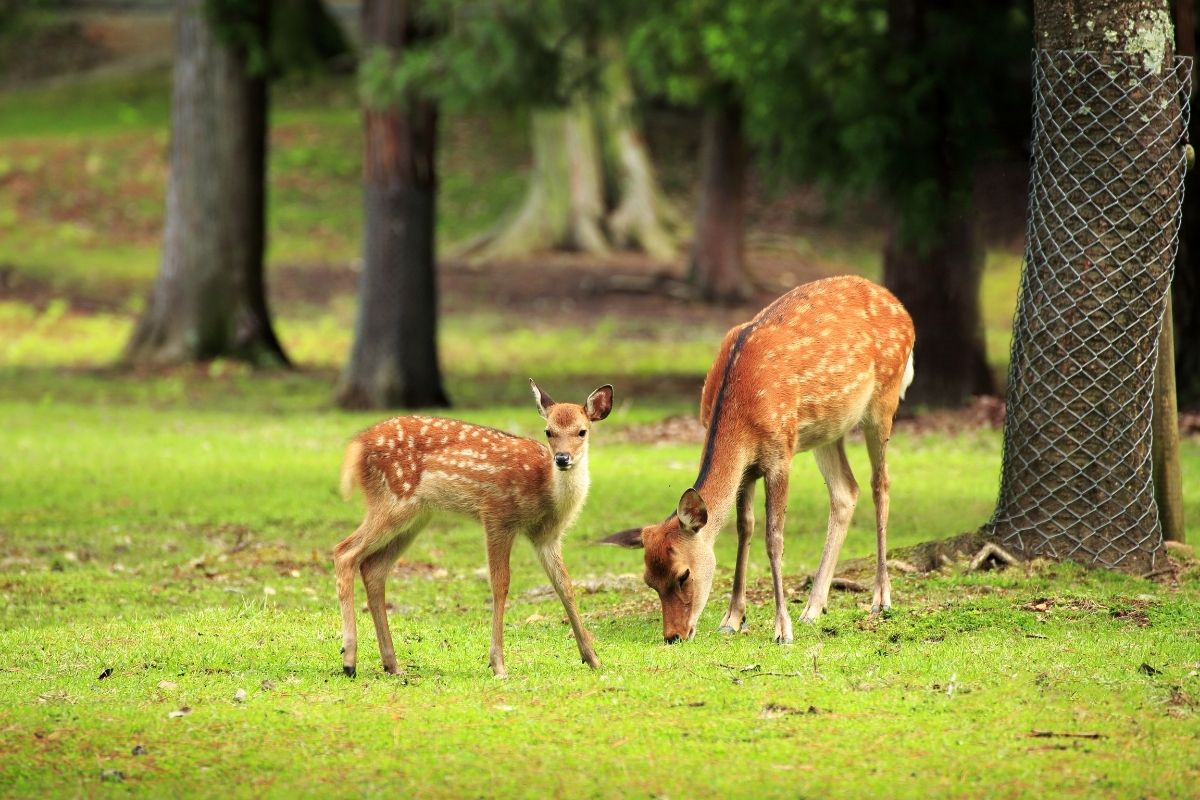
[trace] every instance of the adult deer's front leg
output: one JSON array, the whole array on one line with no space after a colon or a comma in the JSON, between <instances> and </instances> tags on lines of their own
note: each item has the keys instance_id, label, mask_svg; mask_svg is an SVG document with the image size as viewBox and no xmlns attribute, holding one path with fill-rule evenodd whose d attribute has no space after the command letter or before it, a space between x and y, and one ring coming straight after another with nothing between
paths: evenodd
<instances>
[{"instance_id":1,"label":"adult deer's front leg","mask_svg":"<svg viewBox=\"0 0 1200 800\"><path fill-rule=\"evenodd\" d=\"M824 477L829 493L830 508L827 532L820 563L814 579L810 597L801 617L802 622L812 622L826 610L829 591L839 555L858 498L858 488L846 458L843 438L835 442L815 449L814 454L819 469Z\"/></svg>"},{"instance_id":2,"label":"adult deer's front leg","mask_svg":"<svg viewBox=\"0 0 1200 800\"><path fill-rule=\"evenodd\" d=\"M737 518L738 550L729 609L719 628L720 632L735 633L746 628L746 616L745 581L749 547L754 527L753 503L755 480L751 478L745 478L738 493Z\"/></svg>"},{"instance_id":3,"label":"adult deer's front leg","mask_svg":"<svg viewBox=\"0 0 1200 800\"><path fill-rule=\"evenodd\" d=\"M554 539L537 545L538 557L543 567L567 613L583 662L595 669L601 667L592 645L592 637L584 627L575 602L573 587L562 559L560 541Z\"/></svg>"},{"instance_id":4,"label":"adult deer's front leg","mask_svg":"<svg viewBox=\"0 0 1200 800\"><path fill-rule=\"evenodd\" d=\"M508 677L503 656L503 629L505 609L510 583L510 559L512 544L515 537L511 532L499 526L485 526L485 530L489 575L493 601L491 645L489 656L489 664L495 676L499 678Z\"/></svg>"},{"instance_id":5,"label":"adult deer's front leg","mask_svg":"<svg viewBox=\"0 0 1200 800\"><path fill-rule=\"evenodd\" d=\"M784 529L788 489L790 459L784 459L781 466L765 475L767 519L766 545L771 567L776 609L775 632L775 641L787 645L793 641L792 623L787 608L787 598L783 586L782 563L784 540Z\"/></svg>"}]
</instances>

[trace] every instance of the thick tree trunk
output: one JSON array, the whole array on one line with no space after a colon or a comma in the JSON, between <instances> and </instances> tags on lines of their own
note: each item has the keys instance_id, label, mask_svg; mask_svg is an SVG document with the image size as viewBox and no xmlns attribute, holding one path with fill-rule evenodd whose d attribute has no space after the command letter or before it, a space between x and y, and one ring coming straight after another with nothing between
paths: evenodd
<instances>
[{"instance_id":1,"label":"thick tree trunk","mask_svg":"<svg viewBox=\"0 0 1200 800\"><path fill-rule=\"evenodd\" d=\"M531 115L532 170L528 189L520 209L493 229L458 247L453 255L478 263L523 257L542 251L569 250L608 255L611 246L626 248L638 247L656 259L669 260L675 257L682 223L677 212L663 196L646 145L632 117L633 94L627 66L618 46L605 42L601 92L591 100L580 98L564 108L536 108Z\"/></svg>"},{"instance_id":2,"label":"thick tree trunk","mask_svg":"<svg viewBox=\"0 0 1200 800\"><path fill-rule=\"evenodd\" d=\"M992 393L996 388L986 361L979 301L983 254L978 244L970 209L964 209L962 215L946 219L936 235L940 244L922 247L904 241L896 230L891 233L884 253L884 283L901 301L914 319L918 344L914 351L915 378L907 396L909 402L934 406L961 406L976 395Z\"/></svg>"},{"instance_id":3,"label":"thick tree trunk","mask_svg":"<svg viewBox=\"0 0 1200 800\"><path fill-rule=\"evenodd\" d=\"M655 259L669 261L675 258L684 224L679 212L662 194L650 155L640 130L634 123L634 93L627 65L620 47L609 41L604 47L603 93L595 102L604 171L606 203L612 210L607 221L613 245L623 248L639 247Z\"/></svg>"},{"instance_id":4,"label":"thick tree trunk","mask_svg":"<svg viewBox=\"0 0 1200 800\"><path fill-rule=\"evenodd\" d=\"M694 236L690 260L689 280L705 300L720 303L735 303L743 300L750 294L744 266L744 217L747 150L742 129L743 115L740 106L731 100L706 110L703 122L701 164L701 191L694 229Z\"/></svg>"},{"instance_id":5,"label":"thick tree trunk","mask_svg":"<svg viewBox=\"0 0 1200 800\"><path fill-rule=\"evenodd\" d=\"M436 264L434 243L436 187L435 163L437 110L431 102L409 97L390 107L364 109L365 151L364 178L364 254L357 321L351 355L338 392L339 403L346 408L439 407L449 404L442 385L436 342L437 324ZM414 3L365 0L362 6L364 47L383 46L397 55L422 32L416 28Z\"/></svg>"},{"instance_id":6,"label":"thick tree trunk","mask_svg":"<svg viewBox=\"0 0 1200 800\"><path fill-rule=\"evenodd\" d=\"M575 250L604 255L609 249L603 228L605 212L600 157L591 109L585 104L579 103L564 109L551 108L535 109L531 115L531 140L534 164L525 200L515 215L495 229L463 247L456 254L477 262L484 262L522 257L541 251L558 249Z\"/></svg>"},{"instance_id":7,"label":"thick tree trunk","mask_svg":"<svg viewBox=\"0 0 1200 800\"><path fill-rule=\"evenodd\" d=\"M265 79L250 74L244 57L218 39L203 10L204 0L183 0L177 14L177 53L173 82L170 163L162 254L159 272L148 303L125 350L125 360L131 363L176 363L219 357L239 358L258 364L288 364L272 328L266 301L263 277L267 92Z\"/></svg>"},{"instance_id":8,"label":"thick tree trunk","mask_svg":"<svg viewBox=\"0 0 1200 800\"><path fill-rule=\"evenodd\" d=\"M979 298L983 259L970 200L971 168L953 157L953 149L944 147L950 102L936 91L922 109L921 123L940 133L914 135L913 140L926 142L938 151L921 159L921 163L935 166L936 174L927 176L936 185L938 218L910 219L909 215L929 211L904 207L895 208L897 222L885 245L883 283L900 299L912 316L916 330L914 357L915 377L906 399L915 404L949 407L964 405L973 396L995 392L995 384L987 364ZM930 33L925 18L940 3L923 0L889 0L889 36L897 52L914 52L930 46Z\"/></svg>"},{"instance_id":9,"label":"thick tree trunk","mask_svg":"<svg viewBox=\"0 0 1200 800\"><path fill-rule=\"evenodd\" d=\"M1080 0L1072 5L1040 0L1035 5L1035 33L1043 82L1036 114L1029 238L1014 338L1001 490L989 531L1019 553L1065 558L1142 572L1153 569L1163 550L1151 479L1150 428L1154 359L1169 282L1181 180L1181 149L1171 21L1165 0Z\"/></svg>"}]
</instances>

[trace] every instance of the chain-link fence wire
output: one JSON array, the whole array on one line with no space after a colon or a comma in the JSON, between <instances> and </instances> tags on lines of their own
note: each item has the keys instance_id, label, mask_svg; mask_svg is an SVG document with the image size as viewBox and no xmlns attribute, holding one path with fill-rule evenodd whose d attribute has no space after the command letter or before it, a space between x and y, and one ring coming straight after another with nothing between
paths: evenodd
<instances>
[{"instance_id":1,"label":"chain-link fence wire","mask_svg":"<svg viewBox=\"0 0 1200 800\"><path fill-rule=\"evenodd\" d=\"M1034 51L1034 96L1031 171L1025 259L1011 353L1002 478L997 509L985 529L989 536L1026 557L1038 555L1142 572L1153 571L1162 557L1162 540L1151 475L1151 407L1158 338L1174 264L1182 202L1191 58L1177 58L1168 64L1118 60L1088 51Z\"/></svg>"}]
</instances>

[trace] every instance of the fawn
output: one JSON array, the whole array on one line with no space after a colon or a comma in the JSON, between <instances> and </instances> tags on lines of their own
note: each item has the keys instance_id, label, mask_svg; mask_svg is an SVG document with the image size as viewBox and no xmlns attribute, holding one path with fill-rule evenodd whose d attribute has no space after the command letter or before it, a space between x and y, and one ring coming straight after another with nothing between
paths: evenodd
<instances>
[{"instance_id":1,"label":"fawn","mask_svg":"<svg viewBox=\"0 0 1200 800\"><path fill-rule=\"evenodd\" d=\"M366 516L356 531L335 547L335 572L343 626L343 671L352 678L356 673L357 639L354 600L354 573L360 570L386 673L399 672L385 609L385 582L394 563L421 530L434 509L471 515L483 524L493 600L490 666L497 678L507 675L503 657L503 619L509 586L511 545L519 532L530 537L541 563L564 606L583 661L595 669L600 665L575 604L573 588L561 556L561 537L580 511L588 493L588 436L592 423L606 418L612 409L613 389L607 384L592 392L583 405L555 402L530 380L538 411L546 420L547 445L492 429L452 420L418 416L391 418L359 434L347 448L341 474L342 493L348 497L357 483L366 499Z\"/></svg>"},{"instance_id":2,"label":"fawn","mask_svg":"<svg viewBox=\"0 0 1200 800\"><path fill-rule=\"evenodd\" d=\"M859 493L844 450L844 435L861 421L871 462L877 536L877 566L871 615L891 607L886 555L889 479L885 456L896 409L913 377L914 324L905 309L889 291L862 278L842 275L805 284L780 297L751 320L728 331L703 386L700 414L707 431L699 474L693 486L683 493L676 511L662 523L616 533L603 541L628 547L644 547L645 581L661 598L665 641L669 643L692 637L711 590L715 565L714 542L733 505L737 508L738 550L731 601L719 630L732 633L746 627L745 577L748 548L754 525L753 498L755 481L762 477L766 487L767 532L766 543L773 579L776 642L789 643L793 637L782 575L783 536L790 466L794 453L812 449L829 491L830 509L825 545L802 621L811 622L825 610L836 563Z\"/></svg>"}]
</instances>

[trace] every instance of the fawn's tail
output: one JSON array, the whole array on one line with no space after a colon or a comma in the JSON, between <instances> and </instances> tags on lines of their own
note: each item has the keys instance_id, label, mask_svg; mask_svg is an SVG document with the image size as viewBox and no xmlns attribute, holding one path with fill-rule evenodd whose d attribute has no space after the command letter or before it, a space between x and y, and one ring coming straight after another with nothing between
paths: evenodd
<instances>
[{"instance_id":1,"label":"fawn's tail","mask_svg":"<svg viewBox=\"0 0 1200 800\"><path fill-rule=\"evenodd\" d=\"M359 468L362 452L362 444L356 439L347 446L343 462L340 477L340 488L343 498L348 500L352 495L355 485L360 483Z\"/></svg>"}]
</instances>

